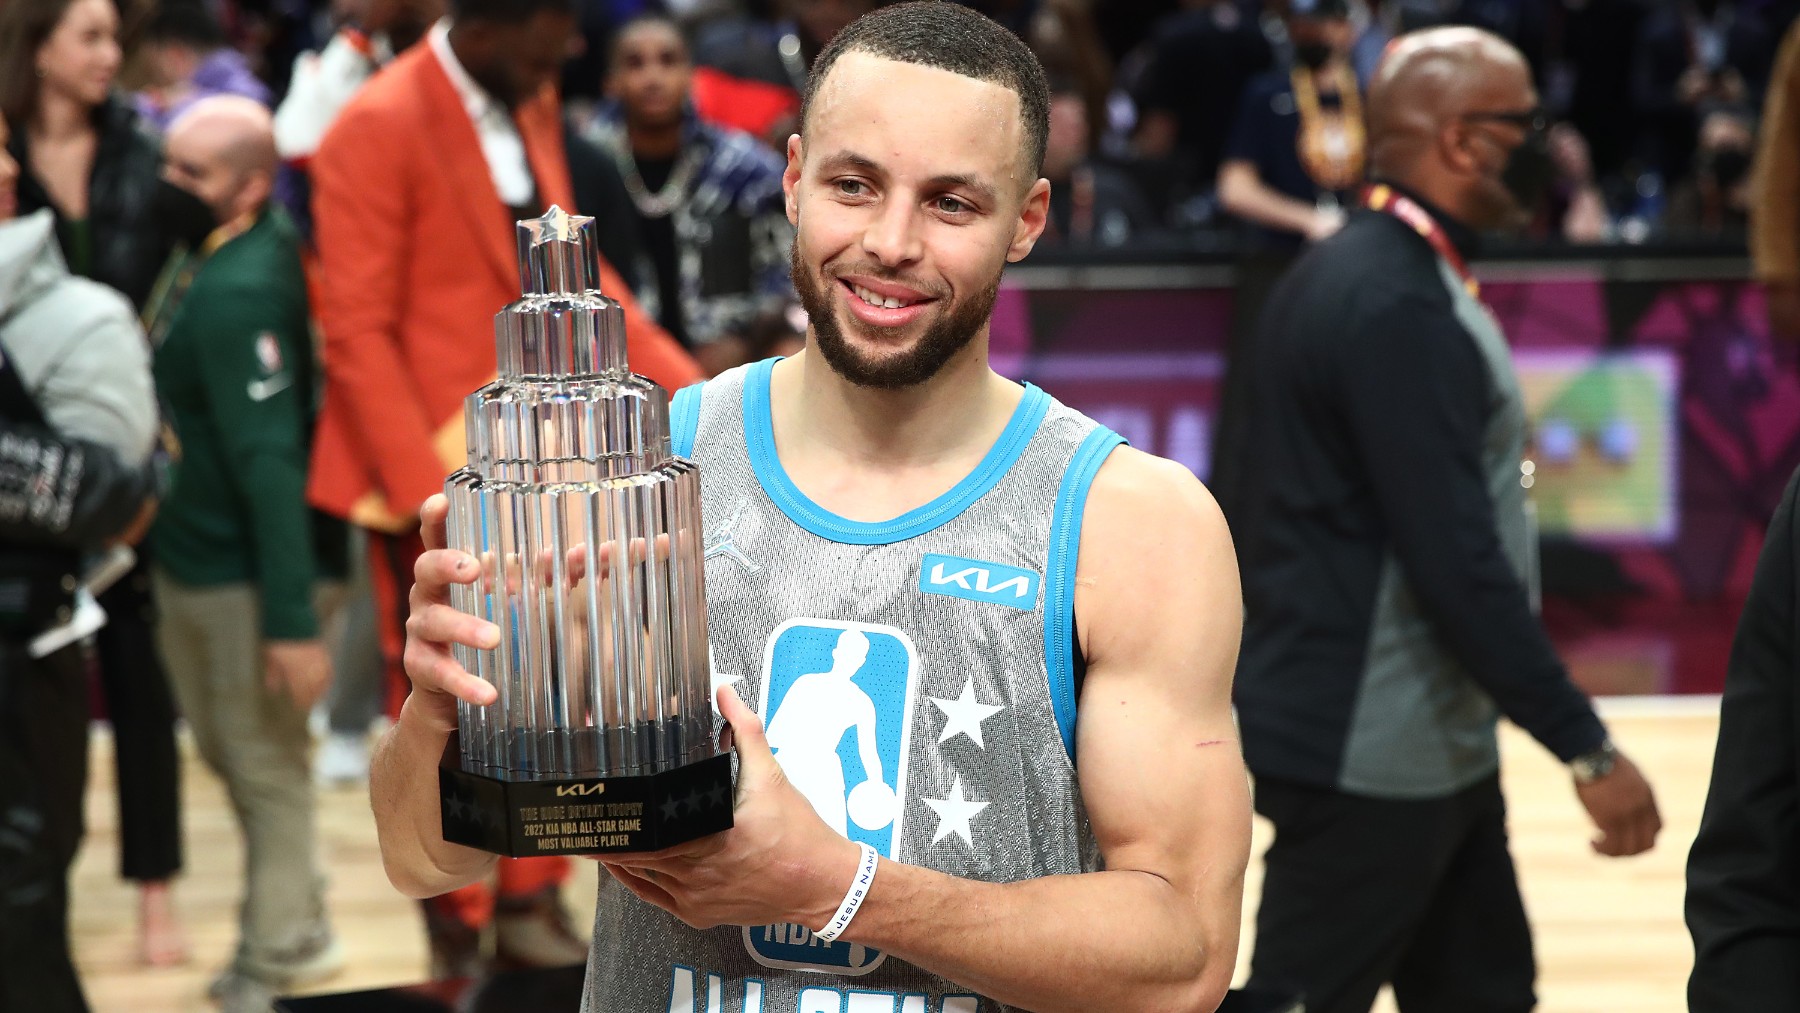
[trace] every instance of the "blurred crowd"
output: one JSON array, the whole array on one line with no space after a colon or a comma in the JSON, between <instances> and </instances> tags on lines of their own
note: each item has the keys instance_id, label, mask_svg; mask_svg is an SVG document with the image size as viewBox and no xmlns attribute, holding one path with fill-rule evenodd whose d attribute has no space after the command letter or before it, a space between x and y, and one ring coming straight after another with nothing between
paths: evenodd
<instances>
[{"instance_id":1,"label":"blurred crowd","mask_svg":"<svg viewBox=\"0 0 1800 1013\"><path fill-rule=\"evenodd\" d=\"M810 61L870 0L0 0L0 828L0 1009L83 1010L67 947L65 873L78 841L90 673L116 733L124 877L141 884L142 959L156 965L187 958L169 887L181 866L175 713L228 789L249 853L238 953L212 989L226 1009L263 1011L274 994L327 977L343 964L324 905L312 825L313 763L329 782L364 777L370 724L403 706L402 631L422 503L462 461L461 399L493 376L492 313L518 294L511 223L559 204L601 220L601 288L623 304L634 368L670 388L797 346L807 325L787 278L792 237L781 184ZM1054 183L1046 244L1103 249L1221 241L1278 261L1339 228L1368 174L1362 95L1390 38L1430 24L1473 23L1512 40L1532 61L1541 109L1520 116L1542 149L1531 170L1549 185L1533 234L1550 243L1635 243L1680 236L1741 237L1751 213L1755 157L1773 106L1800 70L1777 51L1800 0L969 0L1031 43L1051 75L1052 107L1045 175ZM566 865L545 860L506 864L495 886L423 904L435 975L462 975L488 960L553 966L586 956L557 897ZM1771 248L1787 250L1773 304L1800 331L1800 212ZM315 709L331 730L315 761L307 724Z\"/></svg>"}]
</instances>

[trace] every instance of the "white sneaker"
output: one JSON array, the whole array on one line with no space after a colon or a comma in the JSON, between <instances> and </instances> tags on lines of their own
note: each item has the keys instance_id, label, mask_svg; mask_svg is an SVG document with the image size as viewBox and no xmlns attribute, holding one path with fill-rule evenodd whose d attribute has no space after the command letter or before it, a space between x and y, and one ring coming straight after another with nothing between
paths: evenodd
<instances>
[{"instance_id":1,"label":"white sneaker","mask_svg":"<svg viewBox=\"0 0 1800 1013\"><path fill-rule=\"evenodd\" d=\"M366 736L337 733L333 733L325 738L315 759L315 776L320 783L332 787L347 787L365 784L369 778L370 752Z\"/></svg>"}]
</instances>

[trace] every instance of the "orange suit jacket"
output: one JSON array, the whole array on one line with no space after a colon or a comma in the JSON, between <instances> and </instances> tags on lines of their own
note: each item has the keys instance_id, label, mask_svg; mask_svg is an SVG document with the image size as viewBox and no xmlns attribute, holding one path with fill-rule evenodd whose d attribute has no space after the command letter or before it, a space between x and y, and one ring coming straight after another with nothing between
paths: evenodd
<instances>
[{"instance_id":1,"label":"orange suit jacket","mask_svg":"<svg viewBox=\"0 0 1800 1013\"><path fill-rule=\"evenodd\" d=\"M342 111L311 162L315 231L319 257L317 317L324 337L325 395L315 439L308 499L320 509L373 529L400 532L411 527L422 500L443 489L445 475L467 463L461 399L496 376L493 314L519 296L514 220L495 190L476 131L449 76L430 46L419 43L375 76ZM691 357L638 307L618 274L602 260L601 290L623 303L631 367L672 391L702 378ZM542 203L573 207L558 101L549 89L514 112Z\"/></svg>"}]
</instances>

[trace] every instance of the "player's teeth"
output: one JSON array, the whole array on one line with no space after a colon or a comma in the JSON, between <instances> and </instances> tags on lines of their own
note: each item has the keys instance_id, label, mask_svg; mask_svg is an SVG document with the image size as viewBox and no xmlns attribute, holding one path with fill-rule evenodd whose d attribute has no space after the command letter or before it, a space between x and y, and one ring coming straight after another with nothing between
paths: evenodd
<instances>
[{"instance_id":1,"label":"player's teeth","mask_svg":"<svg viewBox=\"0 0 1800 1013\"><path fill-rule=\"evenodd\" d=\"M892 309L906 306L911 304L894 297L884 297L859 286L851 286L859 298L873 306Z\"/></svg>"}]
</instances>

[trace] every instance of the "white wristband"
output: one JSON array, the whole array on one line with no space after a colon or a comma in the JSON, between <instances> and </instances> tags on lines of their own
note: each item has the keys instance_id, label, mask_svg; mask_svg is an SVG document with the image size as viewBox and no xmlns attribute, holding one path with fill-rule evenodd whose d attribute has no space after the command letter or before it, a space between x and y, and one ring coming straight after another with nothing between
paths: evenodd
<instances>
[{"instance_id":1,"label":"white wristband","mask_svg":"<svg viewBox=\"0 0 1800 1013\"><path fill-rule=\"evenodd\" d=\"M854 880L836 913L827 925L814 933L816 938L827 943L833 942L846 930L868 894L878 866L879 856L874 848L864 843L859 843L861 858Z\"/></svg>"}]
</instances>

